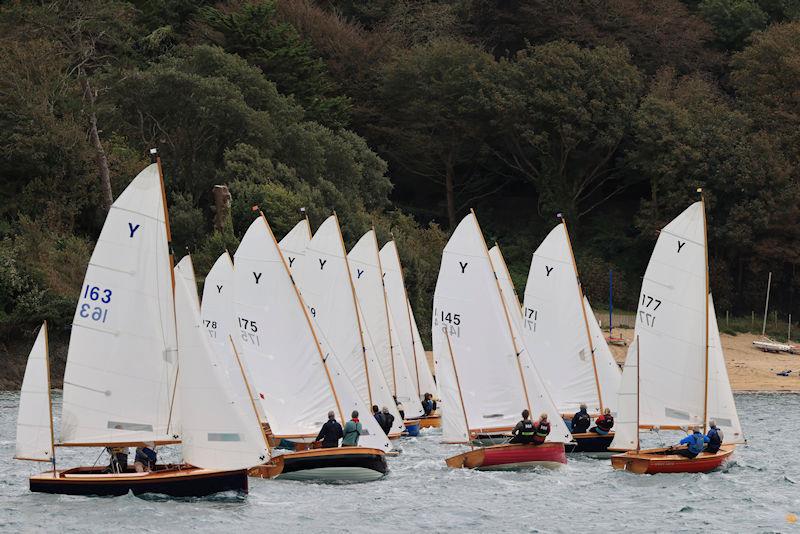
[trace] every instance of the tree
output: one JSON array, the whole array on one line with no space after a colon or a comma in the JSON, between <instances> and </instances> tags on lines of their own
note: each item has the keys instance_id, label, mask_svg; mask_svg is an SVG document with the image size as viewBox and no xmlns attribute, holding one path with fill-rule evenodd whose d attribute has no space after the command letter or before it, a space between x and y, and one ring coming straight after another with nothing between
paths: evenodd
<instances>
[{"instance_id":1,"label":"tree","mask_svg":"<svg viewBox=\"0 0 800 534\"><path fill-rule=\"evenodd\" d=\"M718 43L725 49L741 49L752 32L766 27L768 20L768 16L754 0L703 0L699 5L699 11L712 26L717 36Z\"/></svg>"},{"instance_id":2,"label":"tree","mask_svg":"<svg viewBox=\"0 0 800 534\"><path fill-rule=\"evenodd\" d=\"M581 48L573 44L560 41L543 45L527 47L512 60L503 60L485 89L487 104L495 115L494 125L500 137L493 154L513 172L531 182L538 192L538 208L541 215L562 211L574 226L579 219L625 188L627 184L619 179L614 159L620 145L630 127L640 94L641 78L624 48L598 47L594 49Z\"/></svg>"}]
</instances>

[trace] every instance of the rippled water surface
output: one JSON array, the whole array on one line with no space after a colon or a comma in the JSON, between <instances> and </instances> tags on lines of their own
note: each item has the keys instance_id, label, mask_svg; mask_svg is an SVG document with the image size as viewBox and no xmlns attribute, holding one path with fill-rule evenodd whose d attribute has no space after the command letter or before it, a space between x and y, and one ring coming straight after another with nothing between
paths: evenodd
<instances>
[{"instance_id":1,"label":"rippled water surface","mask_svg":"<svg viewBox=\"0 0 800 534\"><path fill-rule=\"evenodd\" d=\"M438 431L399 441L404 453L389 460L391 473L380 482L354 485L327 485L251 479L249 496L241 498L229 497L188 501L142 499L134 497L98 498L30 494L27 477L41 469L41 464L13 460L18 393L0 391L0 527L5 531L95 532L122 531L221 531L322 532L475 531L549 532L630 531L689 531L704 530L757 532L800 531L800 523L789 523L789 514L800 514L800 465L797 460L800 431L800 395L738 394L737 403L749 444L738 448L731 463L721 470L705 475L673 475L641 476L612 471L609 461L570 456L569 465L557 471L481 472L448 469L442 459L461 451L460 447L440 444ZM59 465L69 466L93 464L100 450L60 450ZM59 397L55 398L56 428L60 404Z\"/></svg>"}]
</instances>

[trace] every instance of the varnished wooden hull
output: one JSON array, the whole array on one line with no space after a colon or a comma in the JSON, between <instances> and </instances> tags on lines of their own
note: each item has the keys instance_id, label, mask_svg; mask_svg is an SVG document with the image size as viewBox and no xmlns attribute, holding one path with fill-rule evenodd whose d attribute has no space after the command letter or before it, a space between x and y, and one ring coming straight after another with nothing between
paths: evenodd
<instances>
[{"instance_id":1,"label":"varnished wooden hull","mask_svg":"<svg viewBox=\"0 0 800 534\"><path fill-rule=\"evenodd\" d=\"M441 416L437 415L432 415L430 416L424 416L419 419L420 424L420 428L441 428Z\"/></svg>"},{"instance_id":2,"label":"varnished wooden hull","mask_svg":"<svg viewBox=\"0 0 800 534\"><path fill-rule=\"evenodd\" d=\"M566 444L566 453L607 453L610 445L614 438L614 431L606 435L602 435L592 432L572 434L574 442Z\"/></svg>"},{"instance_id":3,"label":"varnished wooden hull","mask_svg":"<svg viewBox=\"0 0 800 534\"><path fill-rule=\"evenodd\" d=\"M467 468L481 470L512 470L539 467L555 468L567 463L564 445L560 443L545 443L540 445L508 444L479 448L452 457L445 460L447 465L452 468Z\"/></svg>"},{"instance_id":4,"label":"varnished wooden hull","mask_svg":"<svg viewBox=\"0 0 800 534\"><path fill-rule=\"evenodd\" d=\"M677 454L671 454L665 449L648 449L637 451L630 451L612 456L611 460L613 469L624 470L637 474L682 473L707 473L721 466L734 453L735 445L725 445L715 454L704 452L694 458L687 458Z\"/></svg>"},{"instance_id":5,"label":"varnished wooden hull","mask_svg":"<svg viewBox=\"0 0 800 534\"><path fill-rule=\"evenodd\" d=\"M362 447L342 447L338 448L315 449L274 456L270 463L254 467L249 470L250 476L264 478L321 482L365 482L377 480L385 476L388 470L384 452L378 449Z\"/></svg>"},{"instance_id":6,"label":"varnished wooden hull","mask_svg":"<svg viewBox=\"0 0 800 534\"><path fill-rule=\"evenodd\" d=\"M141 473L129 472L118 474L103 474L104 467L82 467L58 471L51 471L30 477L30 491L54 494L98 496L121 496L131 492L136 495L149 494L159 494L174 497L202 497L228 491L248 493L247 470L223 471L197 468L190 466L182 466L169 466L150 473Z\"/></svg>"}]
</instances>

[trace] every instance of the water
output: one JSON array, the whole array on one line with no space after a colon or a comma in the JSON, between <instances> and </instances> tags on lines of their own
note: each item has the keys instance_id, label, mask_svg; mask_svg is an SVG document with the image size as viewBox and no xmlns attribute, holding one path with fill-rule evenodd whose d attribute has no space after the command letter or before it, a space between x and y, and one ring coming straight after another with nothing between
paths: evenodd
<instances>
[{"instance_id":1,"label":"water","mask_svg":"<svg viewBox=\"0 0 800 534\"><path fill-rule=\"evenodd\" d=\"M800 531L800 522L791 525L786 518L791 513L800 515L800 467L795 456L800 425L800 395L755 394L737 395L736 400L749 445L737 448L733 461L725 469L710 474L641 476L611 470L609 461L570 457L570 464L558 471L484 472L447 469L442 459L461 451L460 447L440 444L438 430L400 442L405 452L390 460L390 475L378 483L339 486L251 479L249 496L184 501L135 498L131 495L115 498L97 498L30 494L26 477L42 469L42 464L12 460L18 393L0 391L0 530L10 531L108 532L122 529L149 532L168 530L178 532L244 531L303 532L390 532L423 530L471 532L480 531L547 532L602 530L624 530L633 532L718 530L723 531L772 532ZM99 450L58 450L61 466L93 464ZM59 411L60 397L55 399L56 421Z\"/></svg>"}]
</instances>

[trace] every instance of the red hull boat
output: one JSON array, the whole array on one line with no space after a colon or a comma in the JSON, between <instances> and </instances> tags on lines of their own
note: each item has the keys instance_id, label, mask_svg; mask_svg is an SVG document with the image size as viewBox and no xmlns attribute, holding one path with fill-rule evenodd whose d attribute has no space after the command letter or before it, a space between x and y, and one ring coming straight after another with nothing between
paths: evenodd
<instances>
[{"instance_id":1,"label":"red hull boat","mask_svg":"<svg viewBox=\"0 0 800 534\"><path fill-rule=\"evenodd\" d=\"M560 443L546 443L539 445L515 444L507 444L478 448L446 459L446 464L452 468L467 468L481 470L508 470L529 468L538 466L554 468L567 463L564 444Z\"/></svg>"},{"instance_id":2,"label":"red hull boat","mask_svg":"<svg viewBox=\"0 0 800 534\"><path fill-rule=\"evenodd\" d=\"M637 474L680 473L707 473L721 466L734 453L735 445L725 445L716 453L701 452L697 457L691 459L674 453L674 449L665 448L631 451L612 456L612 468L619 470L625 470Z\"/></svg>"}]
</instances>

